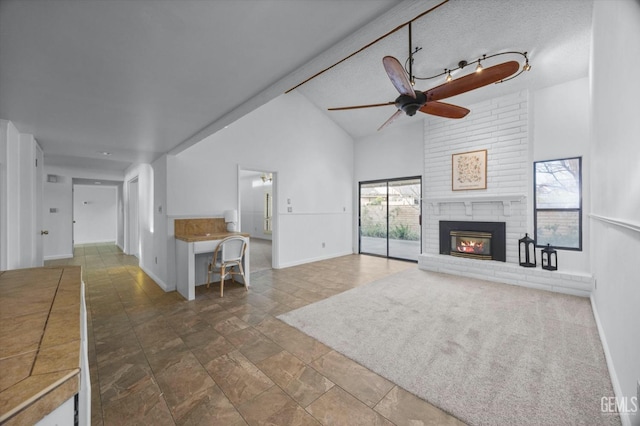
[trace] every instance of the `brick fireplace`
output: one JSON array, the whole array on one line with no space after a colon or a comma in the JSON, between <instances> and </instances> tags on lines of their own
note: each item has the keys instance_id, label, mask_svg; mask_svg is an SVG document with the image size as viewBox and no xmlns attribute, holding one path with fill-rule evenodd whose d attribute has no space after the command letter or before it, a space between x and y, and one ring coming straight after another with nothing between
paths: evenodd
<instances>
[{"instance_id":1,"label":"brick fireplace","mask_svg":"<svg viewBox=\"0 0 640 426\"><path fill-rule=\"evenodd\" d=\"M518 240L528 233L532 203L527 197L531 190L530 174L531 166L529 144L528 95L525 91L473 105L470 114L462 120L448 120L436 117L426 117L424 129L424 182L422 227L423 235L423 253L417 257L420 269L584 296L589 295L594 283L591 275L561 271L548 271L537 268L521 268L518 263ZM452 154L487 149L487 188L483 190L452 191ZM490 232L480 226L474 230L465 226L460 230L477 232L459 237L448 229L443 236L441 225L454 222L472 223L474 227L480 223L502 223L499 236L491 235L490 244L484 234ZM490 245L490 256L483 250L486 244ZM502 247L495 247L495 240L500 240ZM485 256L489 256L495 261L487 261ZM471 241L478 236L482 241ZM475 250L481 243L482 249Z\"/></svg>"}]
</instances>

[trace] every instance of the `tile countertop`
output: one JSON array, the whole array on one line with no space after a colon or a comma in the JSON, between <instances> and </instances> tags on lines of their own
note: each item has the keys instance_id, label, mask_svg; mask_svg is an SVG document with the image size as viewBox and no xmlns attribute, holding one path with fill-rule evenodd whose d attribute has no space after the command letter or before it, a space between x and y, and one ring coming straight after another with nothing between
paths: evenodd
<instances>
[{"instance_id":1,"label":"tile countertop","mask_svg":"<svg viewBox=\"0 0 640 426\"><path fill-rule=\"evenodd\" d=\"M175 238L186 242L208 241L211 240L220 240L230 236L236 236L249 237L250 235L249 233L229 232L216 232L218 233L213 233L190 235L176 235Z\"/></svg>"},{"instance_id":2,"label":"tile countertop","mask_svg":"<svg viewBox=\"0 0 640 426\"><path fill-rule=\"evenodd\" d=\"M81 317L81 268L77 266L59 266L0 271L0 393L0 424L34 424L77 393L80 387Z\"/></svg>"},{"instance_id":3,"label":"tile countertop","mask_svg":"<svg viewBox=\"0 0 640 426\"><path fill-rule=\"evenodd\" d=\"M176 219L174 224L175 238L187 242L191 242L215 240L219 240L234 235L246 237L251 236L248 233L228 232L223 218L197 218L193 219Z\"/></svg>"}]
</instances>

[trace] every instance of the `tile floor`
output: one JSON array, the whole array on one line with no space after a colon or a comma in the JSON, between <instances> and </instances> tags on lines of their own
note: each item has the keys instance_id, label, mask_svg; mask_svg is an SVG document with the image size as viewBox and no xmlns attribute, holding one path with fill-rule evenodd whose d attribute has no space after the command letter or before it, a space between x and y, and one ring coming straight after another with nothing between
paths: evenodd
<instances>
[{"instance_id":1,"label":"tile floor","mask_svg":"<svg viewBox=\"0 0 640 426\"><path fill-rule=\"evenodd\" d=\"M137 259L123 254L114 244L76 246L74 259L51 261L46 264L78 264L83 266L88 314L90 372L92 385L92 425L152 425L192 424L215 425L422 425L463 424L457 420L310 337L278 320L277 315L331 296L407 268L413 268L416 264L366 256L353 255L279 270L266 269L252 274L252 288L248 293L239 285L225 284L225 298L219 298L218 286L198 286L195 301L188 302L175 292L166 293L137 267Z\"/></svg>"}]
</instances>

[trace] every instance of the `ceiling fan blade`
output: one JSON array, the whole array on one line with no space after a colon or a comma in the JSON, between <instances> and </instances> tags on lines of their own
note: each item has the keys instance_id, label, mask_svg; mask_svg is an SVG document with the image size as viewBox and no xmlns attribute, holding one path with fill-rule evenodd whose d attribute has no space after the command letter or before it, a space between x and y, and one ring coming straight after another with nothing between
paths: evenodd
<instances>
[{"instance_id":1,"label":"ceiling fan blade","mask_svg":"<svg viewBox=\"0 0 640 426\"><path fill-rule=\"evenodd\" d=\"M389 56L385 56L383 59L383 64L386 72L392 83L399 93L416 98L415 92L403 67L395 57Z\"/></svg>"},{"instance_id":2,"label":"ceiling fan blade","mask_svg":"<svg viewBox=\"0 0 640 426\"><path fill-rule=\"evenodd\" d=\"M346 110L365 108L377 107L384 106L394 105L395 104L394 100L389 102L376 104L360 105L356 106L338 107L332 108L328 108L329 111Z\"/></svg>"},{"instance_id":3,"label":"ceiling fan blade","mask_svg":"<svg viewBox=\"0 0 640 426\"><path fill-rule=\"evenodd\" d=\"M455 105L442 102L432 101L434 102L428 102L418 110L427 114L438 116L446 118L452 118L457 119L465 117L470 111L469 109Z\"/></svg>"},{"instance_id":4,"label":"ceiling fan blade","mask_svg":"<svg viewBox=\"0 0 640 426\"><path fill-rule=\"evenodd\" d=\"M384 123L377 129L379 131L390 125L390 124L403 114L403 111L399 109Z\"/></svg>"},{"instance_id":5,"label":"ceiling fan blade","mask_svg":"<svg viewBox=\"0 0 640 426\"><path fill-rule=\"evenodd\" d=\"M480 72L467 75L463 77L456 79L433 88L425 92L428 102L436 101L464 93L499 81L517 72L520 64L516 61L510 61L501 64L486 68Z\"/></svg>"}]
</instances>

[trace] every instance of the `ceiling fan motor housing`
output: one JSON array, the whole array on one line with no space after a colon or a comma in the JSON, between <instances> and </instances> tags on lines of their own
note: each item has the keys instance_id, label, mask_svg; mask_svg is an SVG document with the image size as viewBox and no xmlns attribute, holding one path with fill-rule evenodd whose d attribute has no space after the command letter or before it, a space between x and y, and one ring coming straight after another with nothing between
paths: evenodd
<instances>
[{"instance_id":1,"label":"ceiling fan motor housing","mask_svg":"<svg viewBox=\"0 0 640 426\"><path fill-rule=\"evenodd\" d=\"M403 110L408 116L412 116L427 102L426 96L422 91L415 90L416 97L414 98L408 95L401 95L395 100L395 104L397 108Z\"/></svg>"}]
</instances>

